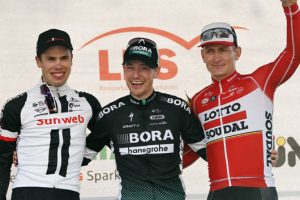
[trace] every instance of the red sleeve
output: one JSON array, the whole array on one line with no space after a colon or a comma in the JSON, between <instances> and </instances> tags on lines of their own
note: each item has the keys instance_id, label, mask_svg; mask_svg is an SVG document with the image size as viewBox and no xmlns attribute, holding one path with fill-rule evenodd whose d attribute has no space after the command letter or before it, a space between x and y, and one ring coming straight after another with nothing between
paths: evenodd
<instances>
[{"instance_id":1,"label":"red sleeve","mask_svg":"<svg viewBox=\"0 0 300 200\"><path fill-rule=\"evenodd\" d=\"M276 58L276 60L259 68L252 74L254 78L258 81L258 83L266 95L267 94L272 100L273 98L274 92L277 87L289 79L293 74L296 70L300 62L300 13L297 5L293 5L289 7L284 7L284 12L286 17L287 23L287 30L286 47L282 53Z\"/></svg>"}]
</instances>

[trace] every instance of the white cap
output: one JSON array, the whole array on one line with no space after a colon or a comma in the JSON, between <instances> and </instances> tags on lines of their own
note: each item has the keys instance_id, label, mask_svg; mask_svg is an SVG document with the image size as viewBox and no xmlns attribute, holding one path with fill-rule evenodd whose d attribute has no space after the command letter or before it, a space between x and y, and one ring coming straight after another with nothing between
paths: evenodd
<instances>
[{"instance_id":1,"label":"white cap","mask_svg":"<svg viewBox=\"0 0 300 200\"><path fill-rule=\"evenodd\" d=\"M202 47L206 45L213 44L222 44L230 46L237 46L237 44L236 35L234 30L229 24L222 22L217 22L209 24L205 26L204 26L201 32L200 41L200 46ZM218 28L230 30L232 34L230 34L229 38L218 38L214 35L210 40L203 41L201 37L204 32L211 29L218 29Z\"/></svg>"}]
</instances>

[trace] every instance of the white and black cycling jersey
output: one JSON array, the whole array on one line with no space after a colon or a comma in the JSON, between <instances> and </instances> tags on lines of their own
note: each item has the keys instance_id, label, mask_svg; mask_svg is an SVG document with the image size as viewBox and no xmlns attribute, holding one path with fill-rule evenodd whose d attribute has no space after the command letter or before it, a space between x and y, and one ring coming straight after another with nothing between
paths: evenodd
<instances>
[{"instance_id":1,"label":"white and black cycling jersey","mask_svg":"<svg viewBox=\"0 0 300 200\"><path fill-rule=\"evenodd\" d=\"M121 98L109 104L102 109L98 116L94 131L87 138L87 149L85 158L90 159L100 151L104 145L111 143L112 150L115 154L117 169L122 180L121 183L122 189L121 193L122 199L136 196L143 191L135 191L134 184L143 185L148 188L145 195L140 194L139 198L148 199L161 199L156 197L159 190L163 190L167 195L171 193L181 195L184 191L181 183L176 186L176 188L172 188L170 193L167 184L173 182L174 180L181 181L180 176L182 169L182 160L183 140L196 151L202 152L202 156L205 152L205 144L203 131L201 125L192 114L190 108L186 102L179 98L168 94L157 92L153 92L151 96L143 100L138 100L129 95Z\"/></svg>"},{"instance_id":2,"label":"white and black cycling jersey","mask_svg":"<svg viewBox=\"0 0 300 200\"><path fill-rule=\"evenodd\" d=\"M44 84L41 82L32 89L8 101L4 106L1 113L0 146L0 179L0 183L5 184L9 175L12 161L12 151L16 147L18 158L18 168L13 188L22 187L41 187L58 188L70 190L78 192L80 183L79 180L80 170L83 158L86 141L86 128L92 129L96 120L96 116L101 107L97 99L93 96L87 93L75 91L66 84L60 87L49 87L56 108L56 112L51 113L48 108L45 96L41 92L40 87ZM3 186L0 190L4 190Z\"/></svg>"}]
</instances>

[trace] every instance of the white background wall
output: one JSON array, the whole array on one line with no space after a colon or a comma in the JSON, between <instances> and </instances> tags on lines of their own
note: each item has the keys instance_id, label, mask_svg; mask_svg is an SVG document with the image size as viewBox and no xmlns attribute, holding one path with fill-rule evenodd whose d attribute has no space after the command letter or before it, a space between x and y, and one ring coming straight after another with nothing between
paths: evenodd
<instances>
[{"instance_id":1,"label":"white background wall","mask_svg":"<svg viewBox=\"0 0 300 200\"><path fill-rule=\"evenodd\" d=\"M186 49L181 43L177 43L167 37L168 34L159 35L158 30L153 33L136 31L133 27L145 27L153 29L159 29L173 34L188 42L197 37L205 24L216 21L225 21L234 26L240 26L248 29L237 29L239 43L243 50L241 59L237 63L238 70L243 73L249 73L258 67L273 60L285 46L285 20L279 0L253 0L249 1L225 0L206 1L192 0L162 0L158 1L134 0L90 0L86 1L74 0L21 0L0 0L0 106L2 107L6 100L32 87L38 80L41 74L35 63L35 45L39 33L51 28L65 29L71 36L74 48L74 60L73 71L68 84L78 90L83 90L94 94L100 101L104 105L117 98L128 93L123 80L105 81L99 79L99 50L107 50L109 55L108 62L110 72L121 73L122 52L130 38L137 36L149 37L157 42L159 47L173 53L172 57L163 56L162 59L172 62L179 72L172 79L156 81L155 85L159 90L177 95L185 99L185 90L190 96L211 82L210 77L201 60L200 51L197 47L197 43L190 44L190 49ZM275 97L274 134L285 138L292 137L300 144L299 120L300 116L300 90L300 72L298 69L293 77L286 83L278 89ZM91 174L96 173L104 175L108 173L114 174L114 160L98 160L82 170L82 197L113 196L117 191L117 180L100 180L96 183L91 180ZM296 166L292 167L288 165L288 160L280 167L274 169L280 199L300 199L300 156L296 157ZM206 163L198 161L183 172L189 198L203 198L207 194L209 186ZM132 31L114 34L101 38L80 49L85 43L98 36L107 32L127 27ZM286 155L293 149L285 143Z\"/></svg>"}]
</instances>

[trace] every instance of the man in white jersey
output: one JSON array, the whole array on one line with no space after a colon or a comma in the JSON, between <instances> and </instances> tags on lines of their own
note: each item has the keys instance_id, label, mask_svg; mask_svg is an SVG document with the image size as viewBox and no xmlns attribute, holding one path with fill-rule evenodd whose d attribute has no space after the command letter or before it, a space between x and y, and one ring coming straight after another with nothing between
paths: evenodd
<instances>
[{"instance_id":1,"label":"man in white jersey","mask_svg":"<svg viewBox=\"0 0 300 200\"><path fill-rule=\"evenodd\" d=\"M81 165L84 153L86 133L86 128L92 129L97 115L101 107L97 99L93 96L87 93L77 91L72 89L66 84L71 71L72 61L73 56L72 51L73 49L69 35L65 31L54 29L50 29L40 34L38 38L36 49L36 61L37 65L42 71L42 76L39 82L31 89L7 101L2 110L0 118L0 200L5 200L10 176L10 169L12 162L12 153L15 148L18 155L18 171L13 185L12 200L23 200L27 199L34 200L79 200L79 178Z\"/></svg>"}]
</instances>

